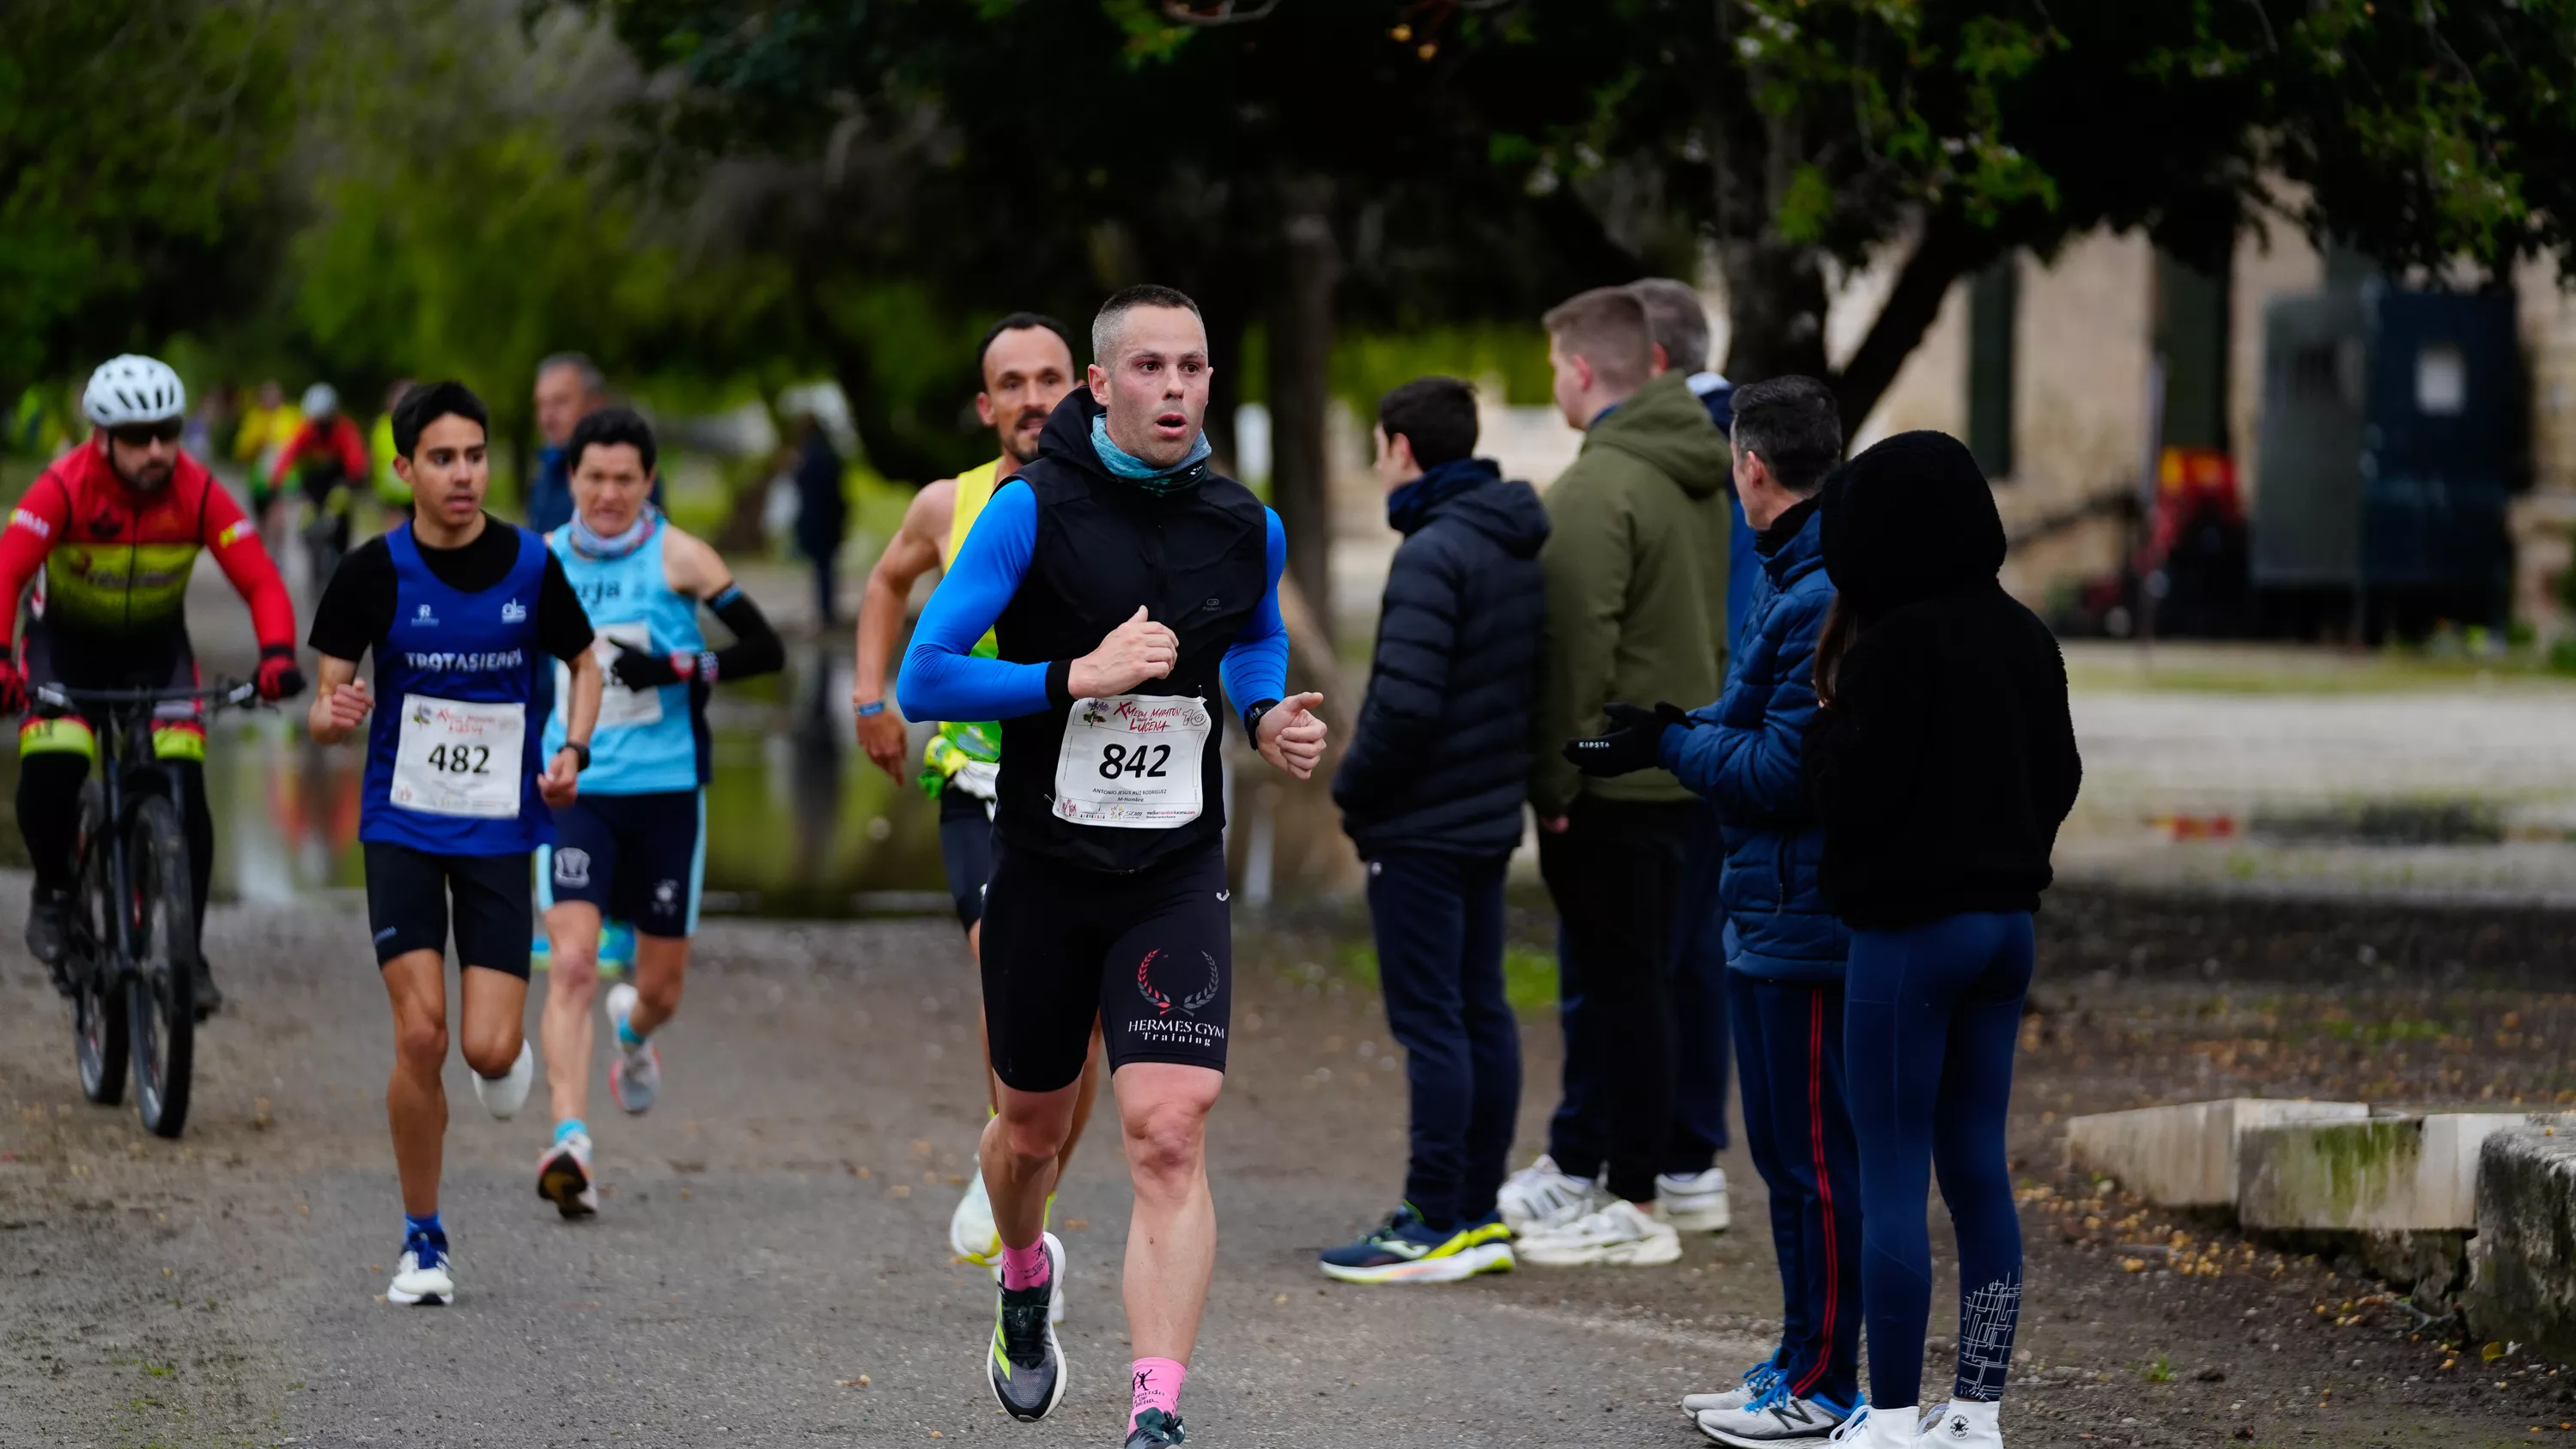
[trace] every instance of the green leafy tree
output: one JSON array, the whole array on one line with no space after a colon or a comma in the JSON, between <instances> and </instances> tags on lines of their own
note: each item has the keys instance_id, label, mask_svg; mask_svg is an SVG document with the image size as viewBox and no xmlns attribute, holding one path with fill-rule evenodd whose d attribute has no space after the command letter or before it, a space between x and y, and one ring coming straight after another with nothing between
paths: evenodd
<instances>
[{"instance_id":1,"label":"green leafy tree","mask_svg":"<svg viewBox=\"0 0 2576 1449\"><path fill-rule=\"evenodd\" d=\"M0 398L13 398L34 377L72 372L114 350L154 345L169 332L227 312L258 284L243 264L274 240L271 169L292 134L291 30L279 8L242 7L211 0L13 0L0 24Z\"/></svg>"}]
</instances>

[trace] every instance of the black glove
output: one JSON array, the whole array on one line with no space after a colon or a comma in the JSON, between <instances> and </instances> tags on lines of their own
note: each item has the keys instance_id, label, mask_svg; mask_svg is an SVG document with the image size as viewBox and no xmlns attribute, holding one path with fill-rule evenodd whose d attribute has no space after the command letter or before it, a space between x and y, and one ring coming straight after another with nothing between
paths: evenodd
<instances>
[{"instance_id":1,"label":"black glove","mask_svg":"<svg viewBox=\"0 0 2576 1449\"><path fill-rule=\"evenodd\" d=\"M664 656L637 649L619 639L619 654L608 670L617 683L631 691L641 691L677 683L687 677L675 663L677 658L688 658L694 666L695 655Z\"/></svg>"},{"instance_id":2,"label":"black glove","mask_svg":"<svg viewBox=\"0 0 2576 1449\"><path fill-rule=\"evenodd\" d=\"M1652 710L1616 701L1605 708L1609 729L1601 736L1570 740L1562 747L1563 758L1587 776L1608 778L1660 766L1661 739L1670 726L1691 727L1692 720L1675 705L1659 702Z\"/></svg>"}]
</instances>

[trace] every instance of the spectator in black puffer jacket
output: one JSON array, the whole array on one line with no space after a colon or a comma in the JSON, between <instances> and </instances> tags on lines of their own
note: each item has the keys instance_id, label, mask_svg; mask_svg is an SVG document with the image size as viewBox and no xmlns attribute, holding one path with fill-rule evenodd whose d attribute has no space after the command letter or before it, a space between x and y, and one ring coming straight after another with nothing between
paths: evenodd
<instances>
[{"instance_id":1,"label":"spectator in black puffer jacket","mask_svg":"<svg viewBox=\"0 0 2576 1449\"><path fill-rule=\"evenodd\" d=\"M1474 394L1465 382L1433 376L1394 389L1380 403L1376 470L1387 485L1389 522L1406 536L1391 562L1369 684L1352 741L1333 782L1333 796L1369 869L1368 894L1391 1033L1407 1049L1412 1135L1405 1203L1377 1233L1322 1255L1325 1272L1350 1281L1463 1277L1511 1262L1507 1238L1494 1215L1520 1096L1520 1046L1502 980L1503 887L1507 858L1519 842L1544 620L1544 583L1537 556L1550 522L1534 490L1472 455L1478 434Z\"/></svg>"}]
</instances>

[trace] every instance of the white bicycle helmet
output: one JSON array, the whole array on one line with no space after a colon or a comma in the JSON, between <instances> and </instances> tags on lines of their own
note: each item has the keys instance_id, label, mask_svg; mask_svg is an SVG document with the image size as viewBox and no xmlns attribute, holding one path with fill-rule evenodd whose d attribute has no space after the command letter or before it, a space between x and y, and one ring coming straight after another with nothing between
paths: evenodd
<instances>
[{"instance_id":1,"label":"white bicycle helmet","mask_svg":"<svg viewBox=\"0 0 2576 1449\"><path fill-rule=\"evenodd\" d=\"M137 354L124 354L103 363L93 373L83 394L83 411L89 421L102 428L183 418L186 408L185 386L174 369L157 359Z\"/></svg>"},{"instance_id":2,"label":"white bicycle helmet","mask_svg":"<svg viewBox=\"0 0 2576 1449\"><path fill-rule=\"evenodd\" d=\"M299 410L305 418L313 420L328 418L337 412L339 400L335 390L328 383L316 382L306 388L300 397Z\"/></svg>"}]
</instances>

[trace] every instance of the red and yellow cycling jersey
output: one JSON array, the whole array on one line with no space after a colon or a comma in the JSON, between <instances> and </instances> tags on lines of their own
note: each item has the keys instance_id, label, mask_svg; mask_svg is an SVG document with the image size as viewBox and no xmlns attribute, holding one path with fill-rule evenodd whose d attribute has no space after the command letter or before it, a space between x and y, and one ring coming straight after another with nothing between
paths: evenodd
<instances>
[{"instance_id":1,"label":"red and yellow cycling jersey","mask_svg":"<svg viewBox=\"0 0 2576 1449\"><path fill-rule=\"evenodd\" d=\"M261 647L293 646L294 621L291 597L253 527L221 484L196 460L181 452L167 484L149 492L135 490L114 474L101 436L61 456L30 488L0 533L0 595L13 605L41 564L44 576L37 609L48 624L91 640L159 641L184 627L185 591L199 550L209 550L248 605Z\"/></svg>"}]
</instances>

